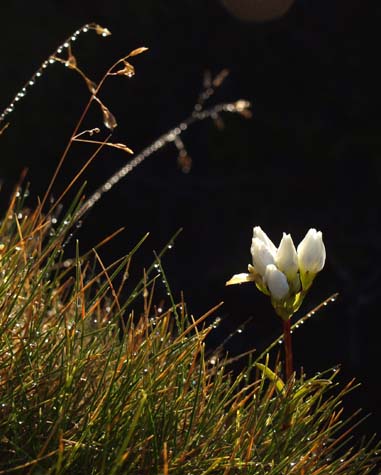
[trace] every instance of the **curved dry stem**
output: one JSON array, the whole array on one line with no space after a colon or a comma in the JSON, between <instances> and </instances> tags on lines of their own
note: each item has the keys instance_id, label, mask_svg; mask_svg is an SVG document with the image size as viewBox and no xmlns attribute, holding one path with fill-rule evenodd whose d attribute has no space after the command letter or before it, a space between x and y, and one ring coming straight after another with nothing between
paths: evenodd
<instances>
[{"instance_id":1,"label":"curved dry stem","mask_svg":"<svg viewBox=\"0 0 381 475\"><path fill-rule=\"evenodd\" d=\"M38 80L43 74L48 67L56 62L62 52L70 49L73 42L75 42L81 34L85 33L91 30L95 31L99 35L103 37L111 35L109 30L95 23L90 23L84 25L73 33L62 42L58 47L39 67L17 93L8 105L2 112L0 115L0 124L4 121L7 116L12 113L18 104L26 95L29 89L35 85Z\"/></svg>"},{"instance_id":2,"label":"curved dry stem","mask_svg":"<svg viewBox=\"0 0 381 475\"><path fill-rule=\"evenodd\" d=\"M182 133L195 123L207 119L213 119L222 112L236 113L243 114L249 110L250 102L243 100L239 100L232 103L226 103L218 104L207 109L199 111L193 111L191 115L185 120L168 131L163 134L141 152L115 173L94 192L85 202L80 209L77 217L80 218L92 208L112 187L118 183L128 174L149 157L169 143L174 143L176 146L176 140L180 137Z\"/></svg>"}]
</instances>

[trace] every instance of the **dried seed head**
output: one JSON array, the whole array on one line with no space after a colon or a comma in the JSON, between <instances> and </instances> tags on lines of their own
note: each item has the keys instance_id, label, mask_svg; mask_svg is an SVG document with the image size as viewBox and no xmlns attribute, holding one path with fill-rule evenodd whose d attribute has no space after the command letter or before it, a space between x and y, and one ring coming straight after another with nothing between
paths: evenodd
<instances>
[{"instance_id":1,"label":"dried seed head","mask_svg":"<svg viewBox=\"0 0 381 475\"><path fill-rule=\"evenodd\" d=\"M104 37L110 36L111 34L110 30L99 25L96 25L95 28L96 33Z\"/></svg>"},{"instance_id":2,"label":"dried seed head","mask_svg":"<svg viewBox=\"0 0 381 475\"><path fill-rule=\"evenodd\" d=\"M113 115L107 107L102 104L101 106L103 115L103 120L105 127L106 127L111 130L114 130L117 126L117 122L114 115Z\"/></svg>"},{"instance_id":3,"label":"dried seed head","mask_svg":"<svg viewBox=\"0 0 381 475\"><path fill-rule=\"evenodd\" d=\"M131 51L127 57L130 57L138 55L148 50L148 48L146 47L140 47L136 49L132 51Z\"/></svg>"}]
</instances>

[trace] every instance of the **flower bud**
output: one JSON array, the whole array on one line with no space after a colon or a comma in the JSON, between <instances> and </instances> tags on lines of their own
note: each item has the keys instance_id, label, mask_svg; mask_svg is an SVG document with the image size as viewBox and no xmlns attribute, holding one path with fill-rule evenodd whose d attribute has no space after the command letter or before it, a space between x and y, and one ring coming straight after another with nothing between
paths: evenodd
<instances>
[{"instance_id":1,"label":"flower bud","mask_svg":"<svg viewBox=\"0 0 381 475\"><path fill-rule=\"evenodd\" d=\"M251 250L253 261L253 265L256 271L263 277L266 271L266 267L270 264L274 264L274 255L264 242L260 238L254 237L252 241Z\"/></svg>"},{"instance_id":2,"label":"flower bud","mask_svg":"<svg viewBox=\"0 0 381 475\"><path fill-rule=\"evenodd\" d=\"M275 256L277 250L275 245L274 244L264 231L259 226L255 226L253 230L253 239L256 238L260 239L274 256Z\"/></svg>"},{"instance_id":3,"label":"flower bud","mask_svg":"<svg viewBox=\"0 0 381 475\"><path fill-rule=\"evenodd\" d=\"M266 268L264 279L270 292L272 297L276 300L281 300L285 298L289 292L289 287L286 276L273 264L269 264Z\"/></svg>"},{"instance_id":4,"label":"flower bud","mask_svg":"<svg viewBox=\"0 0 381 475\"><path fill-rule=\"evenodd\" d=\"M278 269L284 273L290 281L294 280L298 271L298 258L296 250L292 239L290 235L283 233L283 236L276 254L275 259L275 263Z\"/></svg>"},{"instance_id":5,"label":"flower bud","mask_svg":"<svg viewBox=\"0 0 381 475\"><path fill-rule=\"evenodd\" d=\"M321 271L325 264L326 254L325 247L322 238L322 232L315 229L311 228L298 246L297 251L299 267L301 273L309 273L314 275L320 271Z\"/></svg>"}]
</instances>

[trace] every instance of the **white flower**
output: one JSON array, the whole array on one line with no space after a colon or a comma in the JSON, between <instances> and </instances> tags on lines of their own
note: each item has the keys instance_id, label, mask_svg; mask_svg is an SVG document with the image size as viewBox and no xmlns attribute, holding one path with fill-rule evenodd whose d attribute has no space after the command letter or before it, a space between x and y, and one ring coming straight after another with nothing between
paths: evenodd
<instances>
[{"instance_id":1,"label":"white flower","mask_svg":"<svg viewBox=\"0 0 381 475\"><path fill-rule=\"evenodd\" d=\"M290 235L283 233L283 236L276 254L275 259L275 263L278 269L282 271L286 275L289 280L293 280L295 278L298 271L298 258L296 250L292 239Z\"/></svg>"},{"instance_id":2,"label":"white flower","mask_svg":"<svg viewBox=\"0 0 381 475\"><path fill-rule=\"evenodd\" d=\"M266 268L264 279L266 283L272 297L276 300L281 300L285 298L289 292L289 287L286 276L273 264L269 264Z\"/></svg>"},{"instance_id":3,"label":"white flower","mask_svg":"<svg viewBox=\"0 0 381 475\"><path fill-rule=\"evenodd\" d=\"M275 255L269 247L258 237L254 237L252 241L251 250L252 257L253 261L253 265L256 271L263 277L266 271L266 267L270 264L275 264Z\"/></svg>"},{"instance_id":4,"label":"white flower","mask_svg":"<svg viewBox=\"0 0 381 475\"><path fill-rule=\"evenodd\" d=\"M253 265L249 264L248 269L249 273L235 274L225 285L233 285L248 282L254 282L258 289L265 294L271 296L271 302L276 312L282 319L287 320L299 309L317 273L324 267L326 255L321 232L311 228L296 250L291 235L284 233L278 249L267 235L260 227L256 226L253 230L253 236L251 250Z\"/></svg>"},{"instance_id":5,"label":"white flower","mask_svg":"<svg viewBox=\"0 0 381 475\"><path fill-rule=\"evenodd\" d=\"M325 247L322 238L322 232L315 229L311 228L298 246L297 250L299 270L303 275L308 273L314 275L321 271L325 264L326 254Z\"/></svg>"}]
</instances>

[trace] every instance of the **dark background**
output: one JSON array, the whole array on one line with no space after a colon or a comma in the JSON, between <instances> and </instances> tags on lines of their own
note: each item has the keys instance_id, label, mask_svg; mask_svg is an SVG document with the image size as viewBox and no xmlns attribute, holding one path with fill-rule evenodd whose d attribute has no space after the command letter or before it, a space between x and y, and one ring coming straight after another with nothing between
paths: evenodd
<instances>
[{"instance_id":1,"label":"dark background","mask_svg":"<svg viewBox=\"0 0 381 475\"><path fill-rule=\"evenodd\" d=\"M100 96L118 119L114 142L124 142L137 152L189 115L200 91L206 68L217 74L224 67L232 72L211 103L245 98L253 102L253 117L250 121L237 116L224 116L225 130L219 130L212 121L197 124L181 136L194 163L190 174L183 174L177 165L177 150L170 145L146 161L115 188L89 214L78 234L83 251L123 224L127 230L101 253L107 262L127 251L147 230L152 233L136 261L131 279L138 280L142 268L180 226L185 228L163 263L176 298L183 289L191 312L198 316L223 299L222 325L210 339L213 347L250 318L242 333L236 333L226 345L232 355L255 347L261 350L281 329L268 300L250 285L225 289L224 283L232 274L246 271L253 225L260 225L277 244L283 231L290 232L298 243L310 226L323 230L328 260L300 311L302 315L337 290L341 296L294 335L296 364L309 374L341 364L343 382L355 376L363 386L350 396L346 406L373 413L360 430L368 434L378 430L381 419L380 351L380 253L379 188L381 179L380 80L377 75L381 4L351 0L297 0L285 16L265 23L241 21L230 14L219 1L158 0L13 2L0 7L1 22L0 45L0 109L5 108L22 85L67 36L88 21L96 21L114 33L105 40L90 32L79 38L73 51L80 65L95 82L115 59L144 44L151 51L133 59L138 74L132 79L120 78L107 82ZM54 64L9 117L11 125L0 140L1 207L6 206L7 194L26 165L29 169L33 199L42 194L89 95L79 76ZM126 162L126 154L110 150L102 152L86 175L88 193ZM77 145L70 154L54 191L58 194L89 155L91 148ZM94 109L85 125L89 127L101 126L101 115Z\"/></svg>"}]
</instances>

